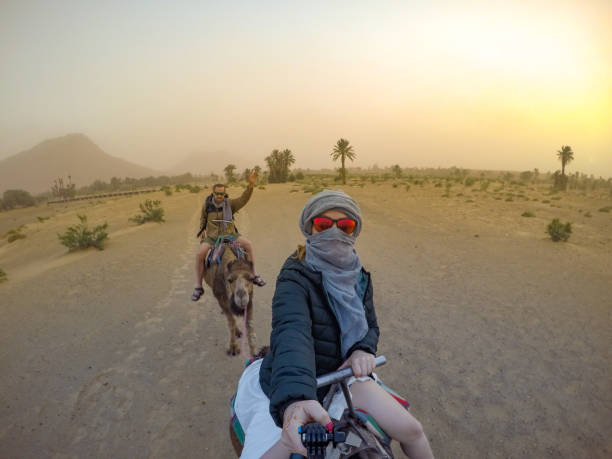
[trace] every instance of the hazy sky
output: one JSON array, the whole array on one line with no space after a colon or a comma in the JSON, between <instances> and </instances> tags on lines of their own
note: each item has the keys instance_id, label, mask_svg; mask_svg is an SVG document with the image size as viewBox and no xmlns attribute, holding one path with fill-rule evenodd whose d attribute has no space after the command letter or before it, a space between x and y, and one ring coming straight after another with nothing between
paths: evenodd
<instances>
[{"instance_id":1,"label":"hazy sky","mask_svg":"<svg viewBox=\"0 0 612 459\"><path fill-rule=\"evenodd\" d=\"M0 0L0 159L31 147L43 139L82 131L109 153L153 168L169 167L193 151L225 150L248 159L243 166L260 163L273 148L290 148L297 158L296 167L334 167L328 155L340 136L349 139L358 156L355 165L448 166L489 169L559 169L554 153L564 144L572 145L576 158L568 169L612 177L612 1L413 1L323 2L259 1L41 1L37 2Z\"/></svg>"}]
</instances>

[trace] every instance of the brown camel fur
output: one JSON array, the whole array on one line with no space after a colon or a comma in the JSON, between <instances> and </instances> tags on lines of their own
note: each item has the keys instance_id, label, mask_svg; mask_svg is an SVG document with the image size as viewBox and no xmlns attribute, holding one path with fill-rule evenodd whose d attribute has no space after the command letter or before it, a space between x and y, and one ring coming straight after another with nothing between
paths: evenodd
<instances>
[{"instance_id":1,"label":"brown camel fur","mask_svg":"<svg viewBox=\"0 0 612 459\"><path fill-rule=\"evenodd\" d=\"M240 353L240 346L237 340L242 334L236 323L235 316L239 316L239 321L243 320L245 305L247 309L246 330L250 355L255 354L255 334L253 328L253 266L251 262L245 259L237 259L231 249L227 246L222 257L221 264L214 263L206 269L204 279L211 289L227 319L230 339L227 354L234 356Z\"/></svg>"}]
</instances>

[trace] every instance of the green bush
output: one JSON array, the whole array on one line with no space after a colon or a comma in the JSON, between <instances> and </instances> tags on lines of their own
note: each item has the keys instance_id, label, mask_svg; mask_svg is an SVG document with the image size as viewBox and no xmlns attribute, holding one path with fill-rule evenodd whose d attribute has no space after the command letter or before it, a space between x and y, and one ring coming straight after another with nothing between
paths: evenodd
<instances>
[{"instance_id":1,"label":"green bush","mask_svg":"<svg viewBox=\"0 0 612 459\"><path fill-rule=\"evenodd\" d=\"M37 216L37 218L40 223L44 223L47 220L51 218L49 217L43 217Z\"/></svg>"},{"instance_id":2,"label":"green bush","mask_svg":"<svg viewBox=\"0 0 612 459\"><path fill-rule=\"evenodd\" d=\"M129 221L132 221L138 224L143 224L150 221L160 222L164 222L164 209L160 207L161 203L158 199L154 201L147 199L144 203L140 203L139 207L142 213L141 215L137 215L129 219Z\"/></svg>"},{"instance_id":3,"label":"green bush","mask_svg":"<svg viewBox=\"0 0 612 459\"><path fill-rule=\"evenodd\" d=\"M592 215L588 210L587 212L583 214L586 217L591 218L592 216Z\"/></svg>"},{"instance_id":4,"label":"green bush","mask_svg":"<svg viewBox=\"0 0 612 459\"><path fill-rule=\"evenodd\" d=\"M600 212L606 212L606 213L610 212L611 209L612 211L612 206L605 206L607 207L603 207L597 210Z\"/></svg>"},{"instance_id":5,"label":"green bush","mask_svg":"<svg viewBox=\"0 0 612 459\"><path fill-rule=\"evenodd\" d=\"M466 187L470 187L476 182L476 178L472 177L467 177L464 182L464 184Z\"/></svg>"},{"instance_id":6,"label":"green bush","mask_svg":"<svg viewBox=\"0 0 612 459\"><path fill-rule=\"evenodd\" d=\"M19 189L13 189L4 191L2 200L2 204L3 208L9 210L13 208L35 206L35 201L29 192Z\"/></svg>"},{"instance_id":7,"label":"green bush","mask_svg":"<svg viewBox=\"0 0 612 459\"><path fill-rule=\"evenodd\" d=\"M173 193L171 187L167 185L162 187L161 187L160 191L162 191L164 192L166 196L171 196Z\"/></svg>"},{"instance_id":8,"label":"green bush","mask_svg":"<svg viewBox=\"0 0 612 459\"><path fill-rule=\"evenodd\" d=\"M0 282L4 282L4 281L8 280L8 278L5 271L1 268L0 269Z\"/></svg>"},{"instance_id":9,"label":"green bush","mask_svg":"<svg viewBox=\"0 0 612 459\"><path fill-rule=\"evenodd\" d=\"M526 217L535 217L535 214L533 212L529 211L526 211L522 213L521 216Z\"/></svg>"},{"instance_id":10,"label":"green bush","mask_svg":"<svg viewBox=\"0 0 612 459\"><path fill-rule=\"evenodd\" d=\"M74 226L70 226L64 234L58 234L58 238L62 244L68 247L69 251L72 251L82 249L86 249L93 246L99 250L103 250L103 243L108 237L106 230L108 226L106 222L102 225L96 226L92 231L87 224L87 216L76 214L80 221L80 223Z\"/></svg>"},{"instance_id":11,"label":"green bush","mask_svg":"<svg viewBox=\"0 0 612 459\"><path fill-rule=\"evenodd\" d=\"M17 240L26 238L26 235L21 232L23 230L24 226L25 225L22 225L17 228L12 229L10 230L6 233L7 239L8 242L11 243Z\"/></svg>"},{"instance_id":12,"label":"green bush","mask_svg":"<svg viewBox=\"0 0 612 459\"><path fill-rule=\"evenodd\" d=\"M257 189L262 190L266 190L266 187L262 185L261 185L257 187L259 188Z\"/></svg>"},{"instance_id":13,"label":"green bush","mask_svg":"<svg viewBox=\"0 0 612 459\"><path fill-rule=\"evenodd\" d=\"M547 225L547 232L551 238L554 242L561 241L567 241L569 238L572 231L571 223L569 222L564 224L559 221L559 219L554 219Z\"/></svg>"},{"instance_id":14,"label":"green bush","mask_svg":"<svg viewBox=\"0 0 612 459\"><path fill-rule=\"evenodd\" d=\"M189 187L189 191L192 193L199 193L201 190L200 186L197 185Z\"/></svg>"}]
</instances>

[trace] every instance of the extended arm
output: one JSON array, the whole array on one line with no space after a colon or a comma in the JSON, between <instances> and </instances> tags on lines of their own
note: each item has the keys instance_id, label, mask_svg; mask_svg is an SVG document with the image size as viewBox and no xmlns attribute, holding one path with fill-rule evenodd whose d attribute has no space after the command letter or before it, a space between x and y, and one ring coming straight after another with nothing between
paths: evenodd
<instances>
[{"instance_id":1,"label":"extended arm","mask_svg":"<svg viewBox=\"0 0 612 459\"><path fill-rule=\"evenodd\" d=\"M270 412L275 422L279 427L283 425L283 417L285 409L293 402L303 400L317 400L316 393L316 374L314 344L311 332L312 327L306 290L295 280L291 280L286 277L279 277L273 300L273 315L270 345L274 357L273 362L270 386Z\"/></svg>"},{"instance_id":2,"label":"extended arm","mask_svg":"<svg viewBox=\"0 0 612 459\"><path fill-rule=\"evenodd\" d=\"M232 212L235 213L247 204L252 195L255 183L256 183L257 175L256 173L251 173L248 178L248 185L246 189L240 197L235 199L230 200L230 204Z\"/></svg>"}]
</instances>

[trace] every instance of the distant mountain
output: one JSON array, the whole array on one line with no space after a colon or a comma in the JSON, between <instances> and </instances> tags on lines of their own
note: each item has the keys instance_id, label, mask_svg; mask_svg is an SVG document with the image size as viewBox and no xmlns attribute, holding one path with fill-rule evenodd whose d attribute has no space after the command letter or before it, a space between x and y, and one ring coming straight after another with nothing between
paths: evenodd
<instances>
[{"instance_id":1,"label":"distant mountain","mask_svg":"<svg viewBox=\"0 0 612 459\"><path fill-rule=\"evenodd\" d=\"M237 168L235 173L241 173L246 168L253 168L257 163L250 164L248 161L233 154L221 150L219 151L199 152L190 154L165 172L170 175L177 175L189 172L195 175L207 175L213 173L223 175L224 168L229 164L234 164ZM263 159L258 163L262 168L266 165Z\"/></svg>"},{"instance_id":2,"label":"distant mountain","mask_svg":"<svg viewBox=\"0 0 612 459\"><path fill-rule=\"evenodd\" d=\"M122 178L127 177L137 178L161 175L159 171L135 164L110 155L105 152L83 134L70 134L65 136L46 140L28 150L24 151L0 161L0 193L8 189L23 189L33 193L39 193L50 190L54 180L62 176L66 182L68 174L77 187L88 185L98 179L107 181L114 176Z\"/></svg>"}]
</instances>

